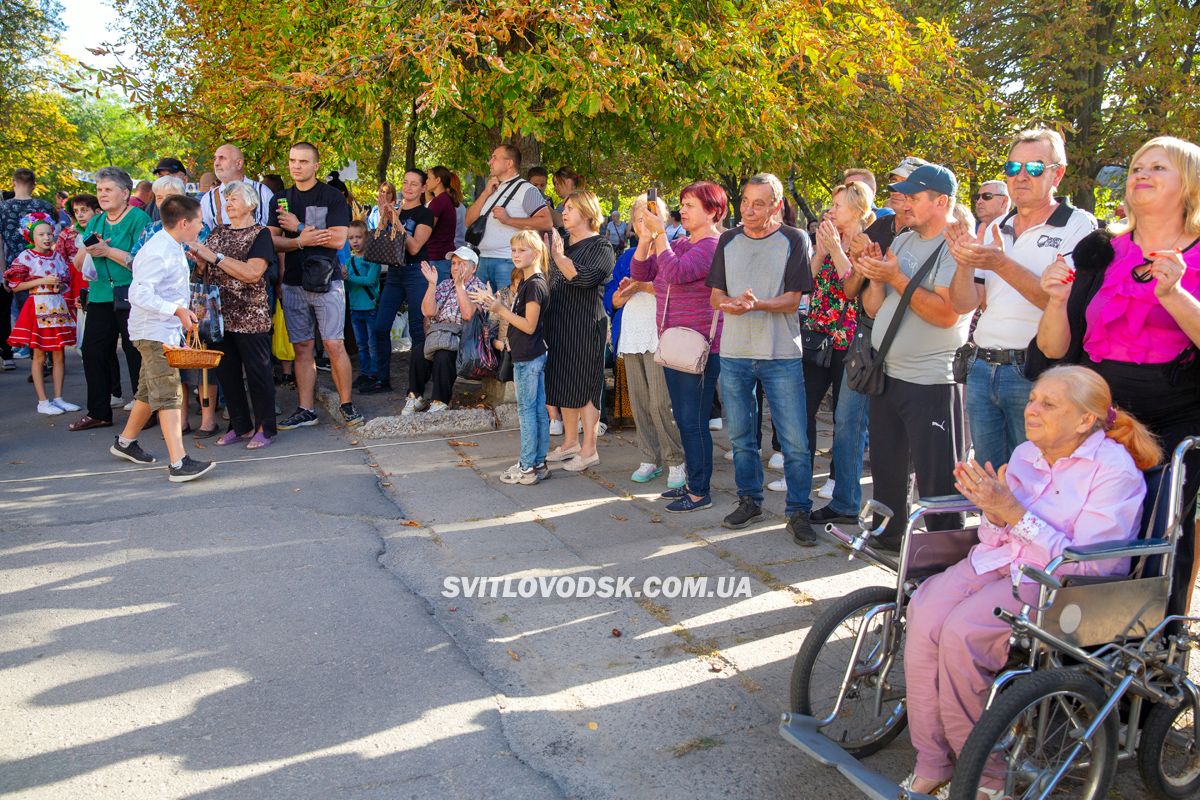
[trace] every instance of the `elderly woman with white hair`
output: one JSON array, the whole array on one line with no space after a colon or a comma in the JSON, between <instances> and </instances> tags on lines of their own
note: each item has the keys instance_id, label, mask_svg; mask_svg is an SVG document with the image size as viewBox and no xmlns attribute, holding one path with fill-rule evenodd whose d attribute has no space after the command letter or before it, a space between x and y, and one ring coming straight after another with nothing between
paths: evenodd
<instances>
[{"instance_id":1,"label":"elderly woman with white hair","mask_svg":"<svg viewBox=\"0 0 1200 800\"><path fill-rule=\"evenodd\" d=\"M141 359L128 334L129 301L128 290L133 275L127 265L128 254L150 220L145 212L129 204L133 184L129 174L116 167L104 167L96 173L96 196L102 212L92 217L82 234L86 247L79 250L74 257L75 268L82 270L85 256L91 256L98 276L89 285L88 316L82 343L84 369L87 386L87 414L67 427L73 432L113 426L111 399L117 392L113 381L116 344L119 337L125 354L130 383L135 388L138 384Z\"/></svg>"},{"instance_id":2,"label":"elderly woman with white hair","mask_svg":"<svg viewBox=\"0 0 1200 800\"><path fill-rule=\"evenodd\" d=\"M231 181L220 189L230 223L218 225L205 242L188 243L197 260L196 275L200 280L217 285L220 289L224 322L224 339L213 346L225 353L215 373L224 395L230 423L229 428L215 443L221 447L244 441L248 450L269 446L277 434L274 386L271 363L271 313L264 276L275 257L270 231L255 221L259 198L256 188L243 181Z\"/></svg>"}]
</instances>

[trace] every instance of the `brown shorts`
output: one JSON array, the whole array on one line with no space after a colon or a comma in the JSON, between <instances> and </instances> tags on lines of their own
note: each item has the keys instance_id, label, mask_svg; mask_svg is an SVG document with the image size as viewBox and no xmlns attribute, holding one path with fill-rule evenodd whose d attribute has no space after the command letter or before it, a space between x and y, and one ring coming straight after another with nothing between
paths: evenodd
<instances>
[{"instance_id":1,"label":"brown shorts","mask_svg":"<svg viewBox=\"0 0 1200 800\"><path fill-rule=\"evenodd\" d=\"M163 352L161 342L145 339L132 341L141 356L142 361L135 399L149 404L152 410L169 409L181 409L183 398L181 382L178 370L170 367Z\"/></svg>"}]
</instances>

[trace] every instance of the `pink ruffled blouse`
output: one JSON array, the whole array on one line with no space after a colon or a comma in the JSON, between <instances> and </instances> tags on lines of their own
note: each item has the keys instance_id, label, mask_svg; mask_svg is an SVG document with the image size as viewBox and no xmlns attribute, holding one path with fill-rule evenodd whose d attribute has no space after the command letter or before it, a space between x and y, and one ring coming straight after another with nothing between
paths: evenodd
<instances>
[{"instance_id":1,"label":"pink ruffled blouse","mask_svg":"<svg viewBox=\"0 0 1200 800\"><path fill-rule=\"evenodd\" d=\"M1086 309L1087 327L1083 344L1085 352L1092 361L1108 360L1144 364L1166 363L1173 359L1192 342L1154 294L1155 281L1139 283L1133 279L1131 271L1146 260L1141 247L1126 233L1111 240L1115 253L1113 261L1107 270L1101 287ZM1181 280L1182 287L1196 297L1200 297L1200 243L1182 254L1187 268Z\"/></svg>"}]
</instances>

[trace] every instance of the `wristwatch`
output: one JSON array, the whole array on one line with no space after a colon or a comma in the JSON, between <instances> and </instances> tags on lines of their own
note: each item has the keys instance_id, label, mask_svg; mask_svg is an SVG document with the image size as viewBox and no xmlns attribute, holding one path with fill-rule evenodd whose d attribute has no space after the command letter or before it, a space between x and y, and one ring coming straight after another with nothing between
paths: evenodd
<instances>
[{"instance_id":1,"label":"wristwatch","mask_svg":"<svg viewBox=\"0 0 1200 800\"><path fill-rule=\"evenodd\" d=\"M297 234L301 233L304 229L305 228L305 224L303 222L299 222L297 228Z\"/></svg>"},{"instance_id":2,"label":"wristwatch","mask_svg":"<svg viewBox=\"0 0 1200 800\"><path fill-rule=\"evenodd\" d=\"M216 253L215 255L214 264L219 266L226 257L226 255L221 253Z\"/></svg>"}]
</instances>

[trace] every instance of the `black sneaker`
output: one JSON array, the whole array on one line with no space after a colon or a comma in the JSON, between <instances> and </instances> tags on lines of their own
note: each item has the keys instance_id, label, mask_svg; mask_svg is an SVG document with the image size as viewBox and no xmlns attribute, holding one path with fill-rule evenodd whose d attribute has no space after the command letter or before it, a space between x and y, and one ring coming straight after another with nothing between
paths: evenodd
<instances>
[{"instance_id":1,"label":"black sneaker","mask_svg":"<svg viewBox=\"0 0 1200 800\"><path fill-rule=\"evenodd\" d=\"M810 520L817 523L840 522L857 522L857 514L845 514L836 511L829 505L825 506L812 512L810 516Z\"/></svg>"},{"instance_id":2,"label":"black sneaker","mask_svg":"<svg viewBox=\"0 0 1200 800\"><path fill-rule=\"evenodd\" d=\"M286 373L280 377L280 386L286 388L295 390L297 388L294 373Z\"/></svg>"},{"instance_id":3,"label":"black sneaker","mask_svg":"<svg viewBox=\"0 0 1200 800\"><path fill-rule=\"evenodd\" d=\"M361 394L368 394L387 393L393 391L390 382L375 381L370 384L361 390Z\"/></svg>"},{"instance_id":4,"label":"black sneaker","mask_svg":"<svg viewBox=\"0 0 1200 800\"><path fill-rule=\"evenodd\" d=\"M806 547L814 546L817 541L816 533L811 524L809 516L803 512L796 512L790 518L786 526L796 544Z\"/></svg>"},{"instance_id":5,"label":"black sneaker","mask_svg":"<svg viewBox=\"0 0 1200 800\"><path fill-rule=\"evenodd\" d=\"M200 477L215 468L215 462L194 460L185 454L179 467L170 466L168 480L172 482L188 482Z\"/></svg>"},{"instance_id":6,"label":"black sneaker","mask_svg":"<svg viewBox=\"0 0 1200 800\"><path fill-rule=\"evenodd\" d=\"M344 424L348 427L356 427L364 423L364 418L362 414L358 412L352 403L342 403L339 408Z\"/></svg>"},{"instance_id":7,"label":"black sneaker","mask_svg":"<svg viewBox=\"0 0 1200 800\"><path fill-rule=\"evenodd\" d=\"M286 419L278 423L277 427L282 430L292 430L301 427L314 426L318 424L318 416L314 411L299 407Z\"/></svg>"},{"instance_id":8,"label":"black sneaker","mask_svg":"<svg viewBox=\"0 0 1200 800\"><path fill-rule=\"evenodd\" d=\"M741 529L763 518L764 514L761 507L752 498L743 496L739 500L739 505L733 512L726 516L722 522L722 527L729 529Z\"/></svg>"},{"instance_id":9,"label":"black sneaker","mask_svg":"<svg viewBox=\"0 0 1200 800\"><path fill-rule=\"evenodd\" d=\"M373 385L376 381L374 377L369 375L361 374L354 380L352 385L355 391L361 391L367 387Z\"/></svg>"},{"instance_id":10,"label":"black sneaker","mask_svg":"<svg viewBox=\"0 0 1200 800\"><path fill-rule=\"evenodd\" d=\"M329 358L318 358L316 361L316 369L323 372L331 372L331 364Z\"/></svg>"},{"instance_id":11,"label":"black sneaker","mask_svg":"<svg viewBox=\"0 0 1200 800\"><path fill-rule=\"evenodd\" d=\"M135 439L127 446L123 447L120 443L120 438L115 436L113 445L110 448L110 453L117 457L122 458L137 464L150 464L155 463L156 459L144 451Z\"/></svg>"}]
</instances>

